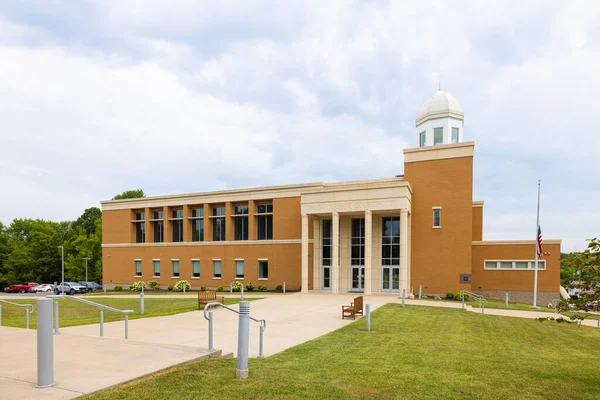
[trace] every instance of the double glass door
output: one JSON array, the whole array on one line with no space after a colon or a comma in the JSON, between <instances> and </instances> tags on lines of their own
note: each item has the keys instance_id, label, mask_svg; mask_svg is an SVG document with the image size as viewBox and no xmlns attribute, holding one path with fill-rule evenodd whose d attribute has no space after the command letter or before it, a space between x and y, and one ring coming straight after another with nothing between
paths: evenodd
<instances>
[{"instance_id":1,"label":"double glass door","mask_svg":"<svg viewBox=\"0 0 600 400\"><path fill-rule=\"evenodd\" d=\"M352 266L352 281L351 290L354 291L359 292L363 292L364 290L364 282L365 278L364 271L364 266Z\"/></svg>"},{"instance_id":2,"label":"double glass door","mask_svg":"<svg viewBox=\"0 0 600 400\"><path fill-rule=\"evenodd\" d=\"M395 266L383 266L383 270L382 289L384 291L399 291L399 267Z\"/></svg>"}]
</instances>

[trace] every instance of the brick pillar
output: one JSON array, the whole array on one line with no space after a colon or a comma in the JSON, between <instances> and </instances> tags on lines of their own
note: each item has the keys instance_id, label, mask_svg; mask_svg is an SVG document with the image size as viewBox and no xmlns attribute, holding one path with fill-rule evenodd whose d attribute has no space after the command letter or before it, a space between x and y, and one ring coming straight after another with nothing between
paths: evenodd
<instances>
[{"instance_id":1,"label":"brick pillar","mask_svg":"<svg viewBox=\"0 0 600 400\"><path fill-rule=\"evenodd\" d=\"M213 214L212 213L212 208L211 204L204 204L204 241L212 241L212 220L208 217Z\"/></svg>"},{"instance_id":2,"label":"brick pillar","mask_svg":"<svg viewBox=\"0 0 600 400\"><path fill-rule=\"evenodd\" d=\"M169 218L171 218L171 207L165 206L163 209L164 232L164 242L172 242L172 226L170 220L169 222Z\"/></svg>"},{"instance_id":3,"label":"brick pillar","mask_svg":"<svg viewBox=\"0 0 600 400\"><path fill-rule=\"evenodd\" d=\"M191 242L192 238L192 227L191 220L188 219L191 215L191 207L188 205L184 205L183 208L183 241L186 242Z\"/></svg>"},{"instance_id":4,"label":"brick pillar","mask_svg":"<svg viewBox=\"0 0 600 400\"><path fill-rule=\"evenodd\" d=\"M248 228L249 232L248 239L251 240L256 240L257 235L256 228L256 218L254 214L256 213L256 208L255 201L251 199L248 203Z\"/></svg>"},{"instance_id":5,"label":"brick pillar","mask_svg":"<svg viewBox=\"0 0 600 400\"><path fill-rule=\"evenodd\" d=\"M233 217L232 219L233 211L233 204L230 202L226 202L225 207L225 225L226 235L225 237L226 241L230 241L234 240L233 223Z\"/></svg>"}]
</instances>

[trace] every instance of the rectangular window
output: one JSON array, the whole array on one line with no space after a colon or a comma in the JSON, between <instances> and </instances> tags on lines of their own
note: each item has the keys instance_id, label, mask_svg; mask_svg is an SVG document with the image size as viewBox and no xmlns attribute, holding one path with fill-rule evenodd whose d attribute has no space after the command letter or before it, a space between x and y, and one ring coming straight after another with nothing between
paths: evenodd
<instances>
[{"instance_id":1,"label":"rectangular window","mask_svg":"<svg viewBox=\"0 0 600 400\"><path fill-rule=\"evenodd\" d=\"M441 226L441 208L434 208L433 211L433 227L436 228L440 228Z\"/></svg>"},{"instance_id":2,"label":"rectangular window","mask_svg":"<svg viewBox=\"0 0 600 400\"><path fill-rule=\"evenodd\" d=\"M160 243L164 242L164 221L155 221L153 222L154 228L154 242L156 243Z\"/></svg>"},{"instance_id":3,"label":"rectangular window","mask_svg":"<svg viewBox=\"0 0 600 400\"><path fill-rule=\"evenodd\" d=\"M535 268L535 261L512 261L502 260L500 261L485 261L484 266L485 269L523 270L530 270ZM538 269L545 269L545 260L538 260Z\"/></svg>"},{"instance_id":4,"label":"rectangular window","mask_svg":"<svg viewBox=\"0 0 600 400\"><path fill-rule=\"evenodd\" d=\"M212 220L213 226L213 241L225 241L226 239L225 228L225 218L219 217L221 218L215 218Z\"/></svg>"},{"instance_id":5,"label":"rectangular window","mask_svg":"<svg viewBox=\"0 0 600 400\"><path fill-rule=\"evenodd\" d=\"M234 214L237 215L247 215L248 213L248 207L247 205L243 205L241 206L235 206L234 209Z\"/></svg>"},{"instance_id":6,"label":"rectangular window","mask_svg":"<svg viewBox=\"0 0 600 400\"><path fill-rule=\"evenodd\" d=\"M438 145L443 144L443 128L441 127L437 128L434 128L434 145Z\"/></svg>"},{"instance_id":7,"label":"rectangular window","mask_svg":"<svg viewBox=\"0 0 600 400\"><path fill-rule=\"evenodd\" d=\"M512 269L512 262L500 262L500 268L503 269Z\"/></svg>"},{"instance_id":8,"label":"rectangular window","mask_svg":"<svg viewBox=\"0 0 600 400\"><path fill-rule=\"evenodd\" d=\"M236 279L244 279L244 260L235 260L236 275Z\"/></svg>"},{"instance_id":9,"label":"rectangular window","mask_svg":"<svg viewBox=\"0 0 600 400\"><path fill-rule=\"evenodd\" d=\"M273 240L273 204L258 204L257 229L257 240Z\"/></svg>"},{"instance_id":10,"label":"rectangular window","mask_svg":"<svg viewBox=\"0 0 600 400\"><path fill-rule=\"evenodd\" d=\"M259 279L263 280L267 280L268 278L268 260L260 260L258 261L259 269Z\"/></svg>"},{"instance_id":11,"label":"rectangular window","mask_svg":"<svg viewBox=\"0 0 600 400\"><path fill-rule=\"evenodd\" d=\"M541 260L538 260L538 269L545 269L545 261ZM535 269L535 261L531 261L531 265L530 267L531 269Z\"/></svg>"},{"instance_id":12,"label":"rectangular window","mask_svg":"<svg viewBox=\"0 0 600 400\"><path fill-rule=\"evenodd\" d=\"M332 250L332 221L329 219L323 219L322 222L322 266L331 266Z\"/></svg>"},{"instance_id":13,"label":"rectangular window","mask_svg":"<svg viewBox=\"0 0 600 400\"><path fill-rule=\"evenodd\" d=\"M197 278L201 277L200 276L200 260L192 260L192 277Z\"/></svg>"},{"instance_id":14,"label":"rectangular window","mask_svg":"<svg viewBox=\"0 0 600 400\"><path fill-rule=\"evenodd\" d=\"M452 127L452 134L451 143L458 143L459 139L459 128L456 127Z\"/></svg>"},{"instance_id":15,"label":"rectangular window","mask_svg":"<svg viewBox=\"0 0 600 400\"><path fill-rule=\"evenodd\" d=\"M213 216L225 216L225 207L221 206L219 207L213 207Z\"/></svg>"},{"instance_id":16,"label":"rectangular window","mask_svg":"<svg viewBox=\"0 0 600 400\"><path fill-rule=\"evenodd\" d=\"M192 241L196 242L200 242L204 240L204 220L202 219L194 219L196 220L192 220Z\"/></svg>"},{"instance_id":17,"label":"rectangular window","mask_svg":"<svg viewBox=\"0 0 600 400\"><path fill-rule=\"evenodd\" d=\"M177 210L172 210L172 218L181 219L183 218L183 210L181 209Z\"/></svg>"},{"instance_id":18,"label":"rectangular window","mask_svg":"<svg viewBox=\"0 0 600 400\"><path fill-rule=\"evenodd\" d=\"M382 266L399 265L400 253L400 217L382 217Z\"/></svg>"},{"instance_id":19,"label":"rectangular window","mask_svg":"<svg viewBox=\"0 0 600 400\"><path fill-rule=\"evenodd\" d=\"M192 218L200 218L204 217L204 208L194 208L196 209L192 209Z\"/></svg>"},{"instance_id":20,"label":"rectangular window","mask_svg":"<svg viewBox=\"0 0 600 400\"><path fill-rule=\"evenodd\" d=\"M234 206L234 240L248 240L248 205L242 205L240 206Z\"/></svg>"},{"instance_id":21,"label":"rectangular window","mask_svg":"<svg viewBox=\"0 0 600 400\"><path fill-rule=\"evenodd\" d=\"M153 219L163 219L163 212L162 210L160 211L154 211L153 214Z\"/></svg>"},{"instance_id":22,"label":"rectangular window","mask_svg":"<svg viewBox=\"0 0 600 400\"><path fill-rule=\"evenodd\" d=\"M135 260L135 276L137 277L141 277L142 275L142 261L140 260Z\"/></svg>"},{"instance_id":23,"label":"rectangular window","mask_svg":"<svg viewBox=\"0 0 600 400\"><path fill-rule=\"evenodd\" d=\"M364 218L351 219L351 265L356 266L364 266L365 246L365 225Z\"/></svg>"},{"instance_id":24,"label":"rectangular window","mask_svg":"<svg viewBox=\"0 0 600 400\"><path fill-rule=\"evenodd\" d=\"M518 269L527 269L528 267L528 262L521 262L517 261L515 264L515 267Z\"/></svg>"},{"instance_id":25,"label":"rectangular window","mask_svg":"<svg viewBox=\"0 0 600 400\"><path fill-rule=\"evenodd\" d=\"M145 212L136 212L135 215L135 220L138 221L144 221L145 219Z\"/></svg>"},{"instance_id":26,"label":"rectangular window","mask_svg":"<svg viewBox=\"0 0 600 400\"><path fill-rule=\"evenodd\" d=\"M183 242L183 220L173 220L172 223L172 242Z\"/></svg>"},{"instance_id":27,"label":"rectangular window","mask_svg":"<svg viewBox=\"0 0 600 400\"><path fill-rule=\"evenodd\" d=\"M222 271L221 260L213 260L213 277L216 278L221 278Z\"/></svg>"},{"instance_id":28,"label":"rectangular window","mask_svg":"<svg viewBox=\"0 0 600 400\"><path fill-rule=\"evenodd\" d=\"M156 277L160 277L160 260L153 260L153 268L154 268L153 272L153 276Z\"/></svg>"},{"instance_id":29,"label":"rectangular window","mask_svg":"<svg viewBox=\"0 0 600 400\"><path fill-rule=\"evenodd\" d=\"M180 264L179 260L172 260L172 277L179 277L180 275Z\"/></svg>"},{"instance_id":30,"label":"rectangular window","mask_svg":"<svg viewBox=\"0 0 600 400\"><path fill-rule=\"evenodd\" d=\"M497 262L493 261L494 262L486 261L485 264L485 269L496 269L497 267Z\"/></svg>"},{"instance_id":31,"label":"rectangular window","mask_svg":"<svg viewBox=\"0 0 600 400\"><path fill-rule=\"evenodd\" d=\"M137 222L135 223L136 233L136 243L145 243L145 222Z\"/></svg>"},{"instance_id":32,"label":"rectangular window","mask_svg":"<svg viewBox=\"0 0 600 400\"><path fill-rule=\"evenodd\" d=\"M419 143L420 147L425 147L426 139L426 132L424 131L419 134Z\"/></svg>"}]
</instances>

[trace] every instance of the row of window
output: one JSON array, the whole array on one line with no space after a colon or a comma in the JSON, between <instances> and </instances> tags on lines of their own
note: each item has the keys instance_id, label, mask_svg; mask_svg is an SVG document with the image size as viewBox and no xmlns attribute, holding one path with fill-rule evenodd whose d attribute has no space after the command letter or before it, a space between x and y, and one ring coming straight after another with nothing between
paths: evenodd
<instances>
[{"instance_id":1,"label":"row of window","mask_svg":"<svg viewBox=\"0 0 600 400\"><path fill-rule=\"evenodd\" d=\"M257 240L273 240L273 204L257 204L257 214L251 218L256 218L256 232ZM234 207L234 214L230 217L234 218L234 240L249 240L249 234L249 207L244 205ZM210 218L212 222L212 241L226 241L226 212L224 206L214 206ZM192 242L204 242L204 207L193 208L189 218L191 222L192 236ZM169 220L172 230L172 242L183 242L184 226L183 209L172 210L172 216ZM164 212L160 210L152 211L152 218L150 222L153 228L153 243L164 243ZM145 211L135 212L135 235L136 243L146 243L146 232Z\"/></svg>"},{"instance_id":2,"label":"row of window","mask_svg":"<svg viewBox=\"0 0 600 400\"><path fill-rule=\"evenodd\" d=\"M438 145L443 144L443 127L434 128L434 141L433 145ZM459 135L459 128L455 127L452 127L451 143L458 143ZM426 132L424 131L419 134L419 143L420 147L426 147Z\"/></svg>"},{"instance_id":3,"label":"row of window","mask_svg":"<svg viewBox=\"0 0 600 400\"><path fill-rule=\"evenodd\" d=\"M503 260L499 261L484 261L484 269L489 270L501 269L516 270L530 270L535 269L535 261L529 261L525 260L517 261L512 261ZM545 269L545 260L538 260L538 269Z\"/></svg>"},{"instance_id":4,"label":"row of window","mask_svg":"<svg viewBox=\"0 0 600 400\"><path fill-rule=\"evenodd\" d=\"M268 280L268 259L258 259L258 280ZM245 261L241 259L234 260L235 275L236 279L245 279ZM212 259L213 269L213 279L220 279L222 276L222 263L221 259ZM192 278L200 278L201 274L200 259L191 259ZM180 277L180 259L171 259L172 277L176 278ZM161 276L161 260L155 259L152 260L153 270L153 277L157 278ZM134 260L135 270L135 277L142 277L142 260L137 259Z\"/></svg>"}]
</instances>

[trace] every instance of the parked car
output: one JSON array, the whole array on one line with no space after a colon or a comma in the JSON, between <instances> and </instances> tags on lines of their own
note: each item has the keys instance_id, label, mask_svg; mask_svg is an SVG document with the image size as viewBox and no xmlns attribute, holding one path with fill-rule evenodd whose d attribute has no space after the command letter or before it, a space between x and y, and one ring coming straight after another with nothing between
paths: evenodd
<instances>
[{"instance_id":1,"label":"parked car","mask_svg":"<svg viewBox=\"0 0 600 400\"><path fill-rule=\"evenodd\" d=\"M7 294L8 293L26 293L33 292L35 291L35 287L38 286L38 283L32 282L25 282L21 284L11 285L8 288Z\"/></svg>"},{"instance_id":2,"label":"parked car","mask_svg":"<svg viewBox=\"0 0 600 400\"><path fill-rule=\"evenodd\" d=\"M83 281L78 283L81 284L79 285L85 286L88 288L88 292L98 291L102 290L102 286L95 282L87 282Z\"/></svg>"},{"instance_id":3,"label":"parked car","mask_svg":"<svg viewBox=\"0 0 600 400\"><path fill-rule=\"evenodd\" d=\"M54 285L50 284L42 284L35 287L35 291L39 293L40 292L53 292L54 290Z\"/></svg>"},{"instance_id":4,"label":"parked car","mask_svg":"<svg viewBox=\"0 0 600 400\"><path fill-rule=\"evenodd\" d=\"M73 295L77 293L87 293L87 287L75 282L61 282L54 290L55 294L58 294L63 293Z\"/></svg>"}]
</instances>

